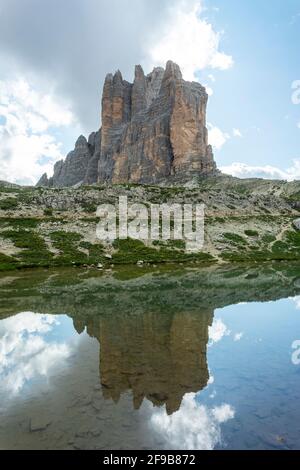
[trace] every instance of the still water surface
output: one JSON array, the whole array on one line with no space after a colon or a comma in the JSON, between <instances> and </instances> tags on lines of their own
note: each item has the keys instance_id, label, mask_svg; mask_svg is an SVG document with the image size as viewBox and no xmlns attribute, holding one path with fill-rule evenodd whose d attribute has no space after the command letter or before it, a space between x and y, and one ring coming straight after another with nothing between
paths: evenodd
<instances>
[{"instance_id":1,"label":"still water surface","mask_svg":"<svg viewBox=\"0 0 300 470\"><path fill-rule=\"evenodd\" d=\"M300 449L300 266L273 265L262 268L208 268L166 272L148 272L145 268L137 273L125 271L101 275L75 271L30 273L1 276L0 284L0 449Z\"/></svg>"}]
</instances>

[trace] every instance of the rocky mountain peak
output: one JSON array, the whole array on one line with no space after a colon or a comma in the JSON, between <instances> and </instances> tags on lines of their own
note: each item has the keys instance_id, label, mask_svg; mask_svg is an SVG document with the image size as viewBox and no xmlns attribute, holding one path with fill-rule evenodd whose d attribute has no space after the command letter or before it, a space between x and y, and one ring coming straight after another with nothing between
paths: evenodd
<instances>
[{"instance_id":1,"label":"rocky mountain peak","mask_svg":"<svg viewBox=\"0 0 300 470\"><path fill-rule=\"evenodd\" d=\"M182 78L182 74L180 68L177 64L170 60L169 60L166 65L166 67L164 75L164 79L173 78L177 80L181 80Z\"/></svg>"},{"instance_id":2,"label":"rocky mountain peak","mask_svg":"<svg viewBox=\"0 0 300 470\"><path fill-rule=\"evenodd\" d=\"M135 68L135 79L133 80L137 81L139 80L143 80L145 79L145 75L143 69L141 65L136 65Z\"/></svg>"},{"instance_id":3,"label":"rocky mountain peak","mask_svg":"<svg viewBox=\"0 0 300 470\"><path fill-rule=\"evenodd\" d=\"M91 134L88 140L83 136L79 137L73 151L69 153L64 162L59 162L55 165L53 178L49 180L44 174L38 185L69 186L84 182L90 184L98 182L122 183L129 182L154 184L166 178L187 179L194 175L204 176L215 173L216 169L211 147L207 144L206 109L208 97L204 87L197 83L184 81L178 64L168 60L166 68L156 67L146 76L141 65L135 65L134 80L132 84L124 80L120 71L106 75L103 88L102 101L102 126L100 130Z\"/></svg>"},{"instance_id":4,"label":"rocky mountain peak","mask_svg":"<svg viewBox=\"0 0 300 470\"><path fill-rule=\"evenodd\" d=\"M86 136L81 135L77 140L75 144L75 148L77 149L81 148L81 149L86 147L87 145L87 141L85 137Z\"/></svg>"}]
</instances>

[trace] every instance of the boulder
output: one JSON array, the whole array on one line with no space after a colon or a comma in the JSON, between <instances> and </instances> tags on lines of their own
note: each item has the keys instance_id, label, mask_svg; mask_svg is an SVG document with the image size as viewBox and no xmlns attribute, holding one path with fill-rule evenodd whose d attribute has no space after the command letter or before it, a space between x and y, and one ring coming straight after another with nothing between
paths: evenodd
<instances>
[{"instance_id":1,"label":"boulder","mask_svg":"<svg viewBox=\"0 0 300 470\"><path fill-rule=\"evenodd\" d=\"M296 230L300 231L300 218L298 219L297 219L293 221L293 225Z\"/></svg>"}]
</instances>

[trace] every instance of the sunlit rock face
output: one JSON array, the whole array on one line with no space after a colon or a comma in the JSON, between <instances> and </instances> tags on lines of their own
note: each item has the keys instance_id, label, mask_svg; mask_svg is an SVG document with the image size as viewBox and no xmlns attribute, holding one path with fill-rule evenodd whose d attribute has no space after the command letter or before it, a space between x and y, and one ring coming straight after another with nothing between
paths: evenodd
<instances>
[{"instance_id":1,"label":"sunlit rock face","mask_svg":"<svg viewBox=\"0 0 300 470\"><path fill-rule=\"evenodd\" d=\"M100 344L100 378L104 397L118 402L122 393L132 390L134 408L139 409L145 397L156 406L161 406L165 404L167 413L171 414L179 409L185 393L201 391L207 384L209 377L206 355L206 351L208 340L208 328L212 324L213 310L204 310L195 314L187 314L163 315L152 313L135 316L118 316L118 322L115 318L107 317L89 319L87 325L88 334L97 338ZM75 328L82 332L83 325L73 323Z\"/></svg>"},{"instance_id":2,"label":"sunlit rock face","mask_svg":"<svg viewBox=\"0 0 300 470\"><path fill-rule=\"evenodd\" d=\"M161 68L156 68L146 77L140 65L135 68L135 77L133 85L123 80L119 70L114 76L108 75L105 80L102 104L102 141L98 180L116 183L123 182L155 182L162 178L174 175L209 174L216 170L211 148L207 141L206 116L207 94L204 88L198 83L191 83L183 80L179 67L169 60L165 70Z\"/></svg>"},{"instance_id":3,"label":"sunlit rock face","mask_svg":"<svg viewBox=\"0 0 300 470\"><path fill-rule=\"evenodd\" d=\"M77 141L75 148L67 157L65 161L58 162L55 166L53 179L43 176L38 184L42 186L71 186L81 182L89 184L99 182L122 183L126 182L141 183L155 183L166 178L186 179L194 175L204 176L216 173L216 168L211 147L208 143L208 135L206 125L206 109L208 97L205 88L198 83L184 81L178 64L168 61L165 69L158 67L146 76L140 65L136 66L133 85L124 80L120 71L106 76L102 97L102 127L98 133L92 133L87 142L80 137L80 147Z\"/></svg>"}]
</instances>

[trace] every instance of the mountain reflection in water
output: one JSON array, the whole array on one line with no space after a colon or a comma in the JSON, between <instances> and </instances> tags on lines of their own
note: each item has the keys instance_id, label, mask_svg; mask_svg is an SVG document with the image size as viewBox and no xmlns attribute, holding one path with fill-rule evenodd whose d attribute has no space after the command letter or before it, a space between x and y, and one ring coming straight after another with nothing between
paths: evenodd
<instances>
[{"instance_id":1,"label":"mountain reflection in water","mask_svg":"<svg viewBox=\"0 0 300 470\"><path fill-rule=\"evenodd\" d=\"M103 275L73 271L30 272L0 277L1 304L0 309L0 399L0 448L83 448L128 449L143 448L210 449L224 446L226 441L230 447L270 448L284 445L279 432L272 437L254 437L264 431L269 416L254 399L246 396L252 387L254 394L264 393L275 376L256 377L251 360L256 364L255 353L259 348L253 343L249 354L247 342L242 339L248 327L248 337L257 325L247 322L250 315L235 319L229 329L216 311L226 306L254 301L274 301L281 298L294 297L300 293L300 272L298 265L274 264L261 267L212 267L153 273L121 270L113 274ZM290 393L294 393L295 369L287 369ZM256 416L254 429L250 417L241 421L241 411ZM282 372L281 357L271 366ZM290 436L291 447L298 445L296 437ZM215 373L224 378L215 385ZM266 429L278 426L272 419ZM243 374L244 360L242 350L248 362ZM268 349L262 349L261 354L268 354ZM287 415L295 410L286 409Z\"/></svg>"},{"instance_id":2,"label":"mountain reflection in water","mask_svg":"<svg viewBox=\"0 0 300 470\"><path fill-rule=\"evenodd\" d=\"M188 314L161 315L157 313L146 313L136 316L118 314L112 317L93 317L87 321L87 333L98 340L100 344L100 373L103 397L113 399L116 403L125 391L132 390L134 408L139 409L145 397L156 406L166 405L168 415L178 410L185 394L191 392L198 392L206 386L209 378L206 353L208 338L208 327L212 324L213 314L212 310L202 311L195 314ZM74 327L79 334L83 331L83 324L74 320Z\"/></svg>"}]
</instances>

